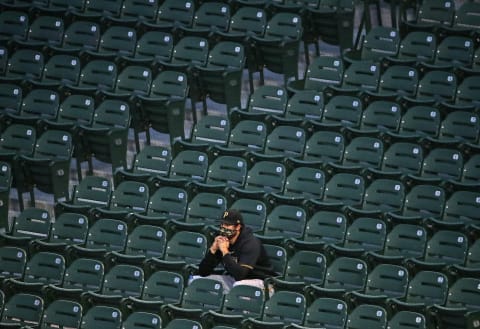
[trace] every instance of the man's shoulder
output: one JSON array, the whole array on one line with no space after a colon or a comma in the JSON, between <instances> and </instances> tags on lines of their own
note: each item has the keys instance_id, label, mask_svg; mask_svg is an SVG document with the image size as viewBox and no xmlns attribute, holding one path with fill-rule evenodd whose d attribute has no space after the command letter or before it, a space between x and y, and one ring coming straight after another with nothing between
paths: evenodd
<instances>
[{"instance_id":1,"label":"man's shoulder","mask_svg":"<svg viewBox=\"0 0 480 329\"><path fill-rule=\"evenodd\" d=\"M242 232L239 237L242 242L242 244L245 243L251 243L260 244L260 239L254 235L253 230L249 227L244 227L242 230Z\"/></svg>"}]
</instances>

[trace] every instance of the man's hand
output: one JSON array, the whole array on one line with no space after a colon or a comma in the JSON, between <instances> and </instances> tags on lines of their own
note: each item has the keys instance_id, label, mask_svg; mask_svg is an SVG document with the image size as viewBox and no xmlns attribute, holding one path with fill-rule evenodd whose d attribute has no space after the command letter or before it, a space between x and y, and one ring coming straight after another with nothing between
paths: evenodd
<instances>
[{"instance_id":1,"label":"man's hand","mask_svg":"<svg viewBox=\"0 0 480 329\"><path fill-rule=\"evenodd\" d=\"M219 246L218 241L220 237L218 235L214 240L210 248L210 252L213 254L215 254L219 248Z\"/></svg>"},{"instance_id":2,"label":"man's hand","mask_svg":"<svg viewBox=\"0 0 480 329\"><path fill-rule=\"evenodd\" d=\"M229 249L230 243L227 237L220 236L215 239L217 242L218 248L222 253L223 257L224 256L229 253Z\"/></svg>"}]
</instances>

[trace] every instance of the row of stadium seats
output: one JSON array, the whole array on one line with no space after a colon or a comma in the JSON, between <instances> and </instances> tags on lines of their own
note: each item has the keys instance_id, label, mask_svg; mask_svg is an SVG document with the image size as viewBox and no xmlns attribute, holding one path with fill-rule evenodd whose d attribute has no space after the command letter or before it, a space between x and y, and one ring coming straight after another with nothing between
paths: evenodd
<instances>
[{"instance_id":1,"label":"row of stadium seats","mask_svg":"<svg viewBox=\"0 0 480 329\"><path fill-rule=\"evenodd\" d=\"M441 272L429 270L410 272L403 265L379 264L370 269L366 262L358 258L338 257L327 265L322 253L310 251L299 251L289 260L285 274L266 280L274 292L268 293L255 287L245 286L236 287L224 294L221 285L217 281L203 278L195 280L188 284L184 273L168 270L161 261L155 258L144 269L140 266L125 263L115 264L107 268L102 261L91 258L75 258L68 266L62 255L50 252L38 252L27 261L24 273L12 273L19 276L3 279L2 302L22 304L4 308L2 322L17 322L30 321L31 326L41 320L36 317L44 311L44 306L59 300L70 305L75 302L79 307L66 312L70 313L70 317L50 319L54 323L61 324L80 310L101 306L118 309L122 312L146 312L161 315L163 322L184 317L199 321L208 319L215 325L223 324L236 325L251 323L245 328L260 328L264 322L280 322L282 326L294 323L308 325L334 325L351 328L345 323L357 307L368 309L374 307L377 311L373 321L377 328L384 328L378 321L384 322L389 318L406 311L413 312L416 316L411 319L417 328L425 328L425 317L430 321L440 321L440 325L450 325L454 328L464 326L465 320L455 312L460 308L470 312L478 310L478 279L471 277L449 277ZM2 254L12 253L8 265L22 266L22 255L26 252L14 247L1 247ZM37 303L27 297L27 293L37 297ZM121 321L109 319L103 321ZM11 261L16 258L17 264ZM82 317L78 313L75 318Z\"/></svg>"}]
</instances>

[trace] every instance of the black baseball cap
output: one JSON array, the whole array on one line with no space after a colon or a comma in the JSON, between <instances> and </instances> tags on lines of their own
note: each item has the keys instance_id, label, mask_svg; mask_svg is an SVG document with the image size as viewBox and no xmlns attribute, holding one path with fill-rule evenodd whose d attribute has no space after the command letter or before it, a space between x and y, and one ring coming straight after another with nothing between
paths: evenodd
<instances>
[{"instance_id":1,"label":"black baseball cap","mask_svg":"<svg viewBox=\"0 0 480 329\"><path fill-rule=\"evenodd\" d=\"M236 225L240 224L243 225L243 218L239 211L233 209L229 209L223 213L221 220L221 224L232 225Z\"/></svg>"}]
</instances>

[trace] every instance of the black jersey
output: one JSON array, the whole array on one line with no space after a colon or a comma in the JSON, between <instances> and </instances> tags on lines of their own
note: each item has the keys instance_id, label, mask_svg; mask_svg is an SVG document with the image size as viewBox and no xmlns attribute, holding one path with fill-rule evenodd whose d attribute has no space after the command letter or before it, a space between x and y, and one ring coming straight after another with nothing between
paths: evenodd
<instances>
[{"instance_id":1,"label":"black jersey","mask_svg":"<svg viewBox=\"0 0 480 329\"><path fill-rule=\"evenodd\" d=\"M208 249L206 255L199 265L199 275L206 276L211 274L218 264L222 263L226 272L237 280L250 279L263 279L268 276L274 275L272 268L264 247L259 239L255 237L250 227L243 227L239 236L233 245L230 245L229 250L230 252L224 256L219 250L213 255Z\"/></svg>"}]
</instances>

